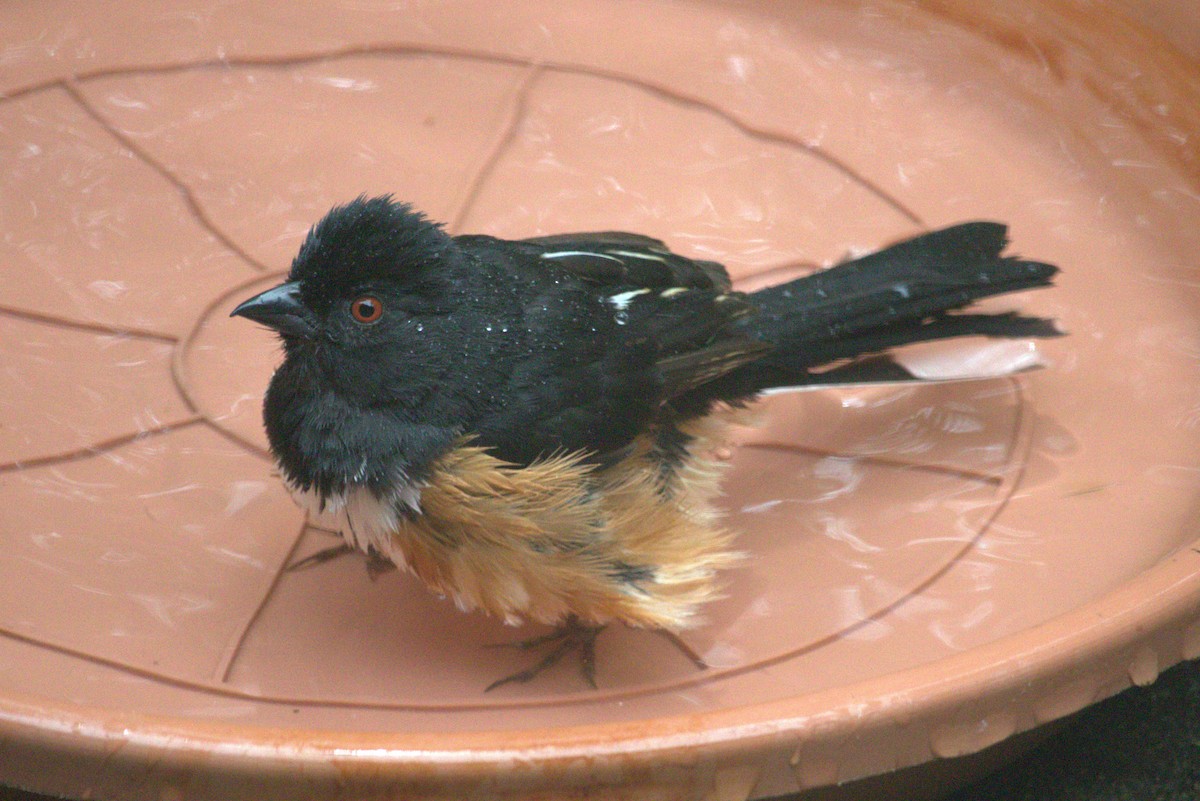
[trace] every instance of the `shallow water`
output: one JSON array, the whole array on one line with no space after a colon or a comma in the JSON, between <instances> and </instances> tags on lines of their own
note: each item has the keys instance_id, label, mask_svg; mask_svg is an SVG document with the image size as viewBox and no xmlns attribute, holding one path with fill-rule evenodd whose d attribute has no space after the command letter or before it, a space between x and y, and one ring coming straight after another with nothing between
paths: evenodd
<instances>
[{"instance_id":1,"label":"shallow water","mask_svg":"<svg viewBox=\"0 0 1200 801\"><path fill-rule=\"evenodd\" d=\"M390 729L522 728L559 721L565 703L577 722L648 719L829 689L918 666L1027 629L1116 588L1193 539L1200 414L1196 317L1200 204L1194 174L1161 143L1178 134L1172 107L1135 108L1104 55L1028 34L1024 39L884 2L861 8L819 3L784 21L760 6L582 4L462 4L458 11L418 10L405 23L373 6L313 19L269 7L256 19L222 12L148 15L152 50L131 54L118 28L93 19L38 37L34 10L8 28L0 116L4 371L0 372L0 522L11 543L0 559L0 676L10 687L98 704L134 702L165 713L289 724L301 708L305 724ZM724 261L744 288L775 281L949 222L981 217L1009 222L1015 251L1063 266L1060 287L1019 299L1028 312L1057 317L1071 336L1041 346L1052 366L1020 379L773 397L732 461L724 504L753 562L728 576L728 595L689 639L714 667L699 675L668 645L642 632L614 631L601 642L601 693L583 694L570 669L483 702L478 690L522 657L479 658L481 644L513 636L493 621L462 614L397 575L371 584L355 559L288 574L283 565L332 541L329 533L308 529L272 475L259 425L259 397L278 355L272 338L227 318L228 308L285 269L307 227L331 205L362 193L396 193L459 231L521 236L594 228L633 230L661 237L682 253Z\"/></svg>"}]
</instances>

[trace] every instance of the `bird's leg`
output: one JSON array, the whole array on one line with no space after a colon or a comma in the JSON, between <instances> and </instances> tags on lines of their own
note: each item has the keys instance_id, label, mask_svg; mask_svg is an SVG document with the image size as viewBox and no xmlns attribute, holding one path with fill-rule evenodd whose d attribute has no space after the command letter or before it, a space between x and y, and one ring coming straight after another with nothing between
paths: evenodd
<instances>
[{"instance_id":1,"label":"bird's leg","mask_svg":"<svg viewBox=\"0 0 1200 801\"><path fill-rule=\"evenodd\" d=\"M485 693L508 683L527 683L560 661L570 652L577 651L579 655L581 673L585 681L592 689L596 689L595 672L595 640L605 626L587 625L574 615L570 615L558 628L547 634L511 643L498 643L491 647L510 647L529 651L553 643L552 648L537 662L528 668L492 682L485 690Z\"/></svg>"},{"instance_id":2,"label":"bird's leg","mask_svg":"<svg viewBox=\"0 0 1200 801\"><path fill-rule=\"evenodd\" d=\"M534 650L550 644L555 644L539 661L528 668L495 681L486 688L486 692L508 683L527 683L560 661L571 651L578 651L582 677L591 688L596 689L595 672L596 661L595 650L595 641L605 626L593 626L582 623L576 616L571 615L556 629L546 634L509 643L496 643L489 646ZM700 670L707 670L709 666L700 655L675 633L665 629L652 630L672 644Z\"/></svg>"},{"instance_id":3,"label":"bird's leg","mask_svg":"<svg viewBox=\"0 0 1200 801\"><path fill-rule=\"evenodd\" d=\"M366 553L366 567L369 578L373 581L377 580L381 576L398 569L396 563L376 549L374 546L369 546Z\"/></svg>"},{"instance_id":4,"label":"bird's leg","mask_svg":"<svg viewBox=\"0 0 1200 801\"><path fill-rule=\"evenodd\" d=\"M293 563L286 568L288 572L307 569L343 556L355 553L356 549L348 543L344 542L337 545L323 549ZM381 576L397 569L397 565L372 547L365 553L367 575L373 582Z\"/></svg>"},{"instance_id":5,"label":"bird's leg","mask_svg":"<svg viewBox=\"0 0 1200 801\"><path fill-rule=\"evenodd\" d=\"M323 549L293 563L286 568L288 572L306 569L319 565L340 557L353 553L355 549L348 543L344 542L337 545Z\"/></svg>"},{"instance_id":6,"label":"bird's leg","mask_svg":"<svg viewBox=\"0 0 1200 801\"><path fill-rule=\"evenodd\" d=\"M653 629L653 631L664 638L673 645L684 655L689 659L698 670L706 670L710 667L697 652L690 646L677 634L666 629Z\"/></svg>"}]
</instances>

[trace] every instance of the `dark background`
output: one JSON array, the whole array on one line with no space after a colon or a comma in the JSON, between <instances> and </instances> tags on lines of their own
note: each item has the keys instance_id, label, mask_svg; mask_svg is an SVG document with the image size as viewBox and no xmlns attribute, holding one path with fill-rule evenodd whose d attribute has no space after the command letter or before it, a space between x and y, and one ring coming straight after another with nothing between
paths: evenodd
<instances>
[{"instance_id":1,"label":"dark background","mask_svg":"<svg viewBox=\"0 0 1200 801\"><path fill-rule=\"evenodd\" d=\"M1135 687L1078 714L1067 729L1051 739L1015 765L973 787L951 795L946 801L1198 801L1200 797L1200 660L1176 666L1147 688Z\"/></svg>"},{"instance_id":2,"label":"dark background","mask_svg":"<svg viewBox=\"0 0 1200 801\"><path fill-rule=\"evenodd\" d=\"M952 794L944 801L1198 801L1200 797L1200 660L1175 666L1150 687L1135 687L1076 715L1069 725L1016 763L977 784ZM0 787L0 799L7 801L60 801L49 797Z\"/></svg>"}]
</instances>

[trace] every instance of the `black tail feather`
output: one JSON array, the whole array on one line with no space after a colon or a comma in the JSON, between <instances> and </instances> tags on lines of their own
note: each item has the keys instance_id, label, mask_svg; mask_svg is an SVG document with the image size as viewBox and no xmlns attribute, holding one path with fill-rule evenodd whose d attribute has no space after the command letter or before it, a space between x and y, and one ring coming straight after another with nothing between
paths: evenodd
<instances>
[{"instance_id":1,"label":"black tail feather","mask_svg":"<svg viewBox=\"0 0 1200 801\"><path fill-rule=\"evenodd\" d=\"M881 336L892 346L904 343L884 332L904 329L915 333L921 320L955 310L987 297L1049 285L1059 269L1046 263L999 256L1006 243L1006 227L998 223L969 222L917 237L872 254L793 281L759 291L752 296L760 314L745 323L755 337L777 344L777 354L789 357L813 353L810 366L858 354L846 351L859 341L869 350L873 341ZM994 330L990 335L1027 336Z\"/></svg>"},{"instance_id":2,"label":"black tail feather","mask_svg":"<svg viewBox=\"0 0 1200 801\"><path fill-rule=\"evenodd\" d=\"M853 358L863 354L876 353L908 344L974 335L998 338L1046 338L1063 335L1053 320L1008 312L997 314L941 314L897 324L869 328L856 335L833 339L815 341L802 352L788 352L779 350L769 354L766 360L776 367L798 372L839 360Z\"/></svg>"},{"instance_id":3,"label":"black tail feather","mask_svg":"<svg viewBox=\"0 0 1200 801\"><path fill-rule=\"evenodd\" d=\"M1007 226L992 222L968 222L920 236L814 274L756 292L749 297L759 313L738 323L748 336L777 346L760 360L742 366L697 389L676 404L683 410L692 407L699 411L715 400L734 401L770 387L826 383L814 369L844 360L851 360L911 343L971 335L1013 338L1060 336L1053 320L1012 314L955 313L983 298L1050 285L1059 268L1049 264L1000 255L1007 243Z\"/></svg>"}]
</instances>

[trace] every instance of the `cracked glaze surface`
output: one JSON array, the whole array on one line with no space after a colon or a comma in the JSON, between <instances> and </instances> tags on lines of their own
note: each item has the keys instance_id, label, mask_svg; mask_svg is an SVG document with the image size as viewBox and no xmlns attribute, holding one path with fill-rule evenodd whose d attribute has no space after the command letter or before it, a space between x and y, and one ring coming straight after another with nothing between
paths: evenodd
<instances>
[{"instance_id":1,"label":"cracked glaze surface","mask_svg":"<svg viewBox=\"0 0 1200 801\"><path fill-rule=\"evenodd\" d=\"M632 32L644 13L622 3L515 4L502 16L483 3L434 4L401 14L366 5L321 19L274 8L143 8L153 45L133 56L114 24L83 10L68 25L46 10L8 9L0 38L0 266L7 280L0 301L0 522L8 544L0 559L0 678L10 695L152 716L195 736L209 725L271 727L283 741L318 729L360 738L395 731L486 749L488 729L540 743L597 736L611 746L656 732L701 739L751 709L757 738L804 709L837 709L861 722L902 708L920 737L863 729L859 756L813 736L727 781L749 793L781 792L976 749L1072 711L1197 649L1195 634L1107 654L1095 670L1064 664L1037 699L959 705L923 712L920 697L957 677L1004 661L1004 643L1043 648L1028 633L1170 568L1191 576L1200 414L1195 268L1200 212L1188 152L1164 150L1178 122L1168 106L1156 130L1107 95L1077 90L1107 66L1088 53L1051 47L1033 24L1025 54L982 22L976 32L953 15L813 4L802 24L756 5L654 3L656 37L597 35L601 19ZM260 396L279 354L270 335L227 318L233 304L278 279L308 226L330 206L360 193L395 192L458 230L512 236L620 227L662 237L682 252L726 262L742 287L773 282L930 227L977 216L1009 221L1019 252L1063 265L1061 288L1021 300L1030 311L1058 317L1073 336L1045 346L1054 367L1024 379L772 397L732 459L724 505L754 561L729 575L728 595L688 640L714 667L701 674L658 637L635 631L606 632L599 646L601 692L585 693L569 669L483 697L481 687L521 665L522 655L481 649L517 633L479 615L462 615L400 574L371 581L355 558L288 573L285 565L333 542L332 533L306 526L273 474L260 427ZM601 734L552 734L565 719ZM909 675L911 690L882 690Z\"/></svg>"}]
</instances>

